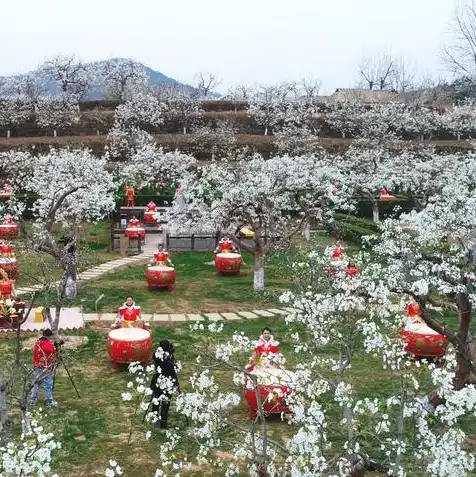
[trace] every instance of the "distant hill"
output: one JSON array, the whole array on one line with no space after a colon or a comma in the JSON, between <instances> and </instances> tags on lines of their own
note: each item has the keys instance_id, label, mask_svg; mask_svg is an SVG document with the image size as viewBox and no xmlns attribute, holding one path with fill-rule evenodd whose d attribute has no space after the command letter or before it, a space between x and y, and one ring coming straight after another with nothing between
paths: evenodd
<instances>
[{"instance_id":1,"label":"distant hill","mask_svg":"<svg viewBox=\"0 0 476 477\"><path fill-rule=\"evenodd\" d=\"M192 86L185 84L167 76L160 72L140 63L137 64L145 70L151 85L165 85L172 86L180 90L187 92L191 92L196 90ZM99 80L97 83L92 85L91 89L85 100L102 100L106 99L103 94L104 85ZM54 96L60 93L60 87L53 81L47 81L43 83L44 93L50 95ZM107 60L99 61L87 63L85 64L93 71L101 71ZM7 80L16 79L20 80L23 75L15 75L10 77L0 76L0 85ZM40 70L36 70L29 73L31 76L42 77Z\"/></svg>"}]
</instances>

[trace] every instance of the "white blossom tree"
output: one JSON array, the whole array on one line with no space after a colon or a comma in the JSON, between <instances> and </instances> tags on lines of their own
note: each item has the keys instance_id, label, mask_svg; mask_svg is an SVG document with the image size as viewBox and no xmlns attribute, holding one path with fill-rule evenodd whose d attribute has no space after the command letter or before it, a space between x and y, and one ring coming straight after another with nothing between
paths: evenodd
<instances>
[{"instance_id":1,"label":"white blossom tree","mask_svg":"<svg viewBox=\"0 0 476 477\"><path fill-rule=\"evenodd\" d=\"M225 156L233 150L236 146L235 132L232 126L229 122L222 121L218 121L214 128L208 125L199 126L193 130L194 137L193 138L194 150L211 155L212 161L218 155L223 155Z\"/></svg>"},{"instance_id":2,"label":"white blossom tree","mask_svg":"<svg viewBox=\"0 0 476 477\"><path fill-rule=\"evenodd\" d=\"M166 117L167 121L174 121L179 125L182 130L183 134L187 134L187 131L198 123L202 117L202 111L200 103L196 98L193 98L188 94L177 92L176 94L172 95L167 103L167 108Z\"/></svg>"},{"instance_id":3,"label":"white blossom tree","mask_svg":"<svg viewBox=\"0 0 476 477\"><path fill-rule=\"evenodd\" d=\"M0 155L1 163L10 183L13 187L14 193L28 192L38 197L29 210L35 219L34 225L28 237L28 246L31 251L43 252L51 255L62 272L61 280L57 283L51 282L51 277L45 277L45 285L56 290L55 311L54 318L49 313L49 303L47 308L52 330L57 331L59 322L62 302L64 297L74 297L76 293L78 254L80 237L79 226L82 222L98 220L114 208L113 192L115 188L112 176L106 169L106 159L96 157L87 149L67 150L52 150L47 154L35 156L22 152L13 152ZM58 229L62 232L62 236L58 237ZM19 216L23 210L18 210Z\"/></svg>"},{"instance_id":4,"label":"white blossom tree","mask_svg":"<svg viewBox=\"0 0 476 477\"><path fill-rule=\"evenodd\" d=\"M100 66L100 74L102 75L104 86L104 93L106 98L118 101L123 102L135 95L137 91L145 91L148 84L148 78L147 73L143 65L131 59L115 58L103 62Z\"/></svg>"},{"instance_id":5,"label":"white blossom tree","mask_svg":"<svg viewBox=\"0 0 476 477\"><path fill-rule=\"evenodd\" d=\"M76 59L74 55L58 55L48 60L39 69L45 77L47 81L52 81L56 83L63 96L69 98L75 102L82 100L88 93L94 78L89 68L83 63Z\"/></svg>"},{"instance_id":6,"label":"white blossom tree","mask_svg":"<svg viewBox=\"0 0 476 477\"><path fill-rule=\"evenodd\" d=\"M7 137L10 137L11 133L11 129L22 124L30 117L31 111L28 105L19 99L8 98L6 99L0 99L0 127L5 128Z\"/></svg>"},{"instance_id":7,"label":"white blossom tree","mask_svg":"<svg viewBox=\"0 0 476 477\"><path fill-rule=\"evenodd\" d=\"M462 135L473 137L476 127L476 105L474 100L469 99L461 104L454 105L452 109L443 114L442 121L445 127L460 141Z\"/></svg>"},{"instance_id":8,"label":"white blossom tree","mask_svg":"<svg viewBox=\"0 0 476 477\"><path fill-rule=\"evenodd\" d=\"M45 128L52 128L54 137L56 137L58 130L65 129L79 123L80 119L78 103L74 99L63 96L59 98L43 98L39 100L35 107L36 121L39 126Z\"/></svg>"},{"instance_id":9,"label":"white blossom tree","mask_svg":"<svg viewBox=\"0 0 476 477\"><path fill-rule=\"evenodd\" d=\"M183 153L179 151L166 152L161 148L154 144L146 144L140 148L132 155L125 165L121 165L118 171L119 182L122 184L125 182L135 184L140 184L157 188L165 188L172 182L180 182L184 176L196 167L196 161L194 157Z\"/></svg>"},{"instance_id":10,"label":"white blossom tree","mask_svg":"<svg viewBox=\"0 0 476 477\"><path fill-rule=\"evenodd\" d=\"M332 213L335 209L348 207L349 189L343 185L336 194L336 186L342 183L343 177L322 152L322 156L277 157L267 160L258 155L235 161L220 160L215 163L204 165L196 174L186 175L181 183L185 195L186 207L173 207L169 221L169 229L179 231L196 227L208 227L208 232L222 231L235 234L246 224L254 233L253 246L249 245L234 236L235 241L245 250L254 254L254 289L261 292L264 288L264 259L268 250L279 243L286 243L291 236L301 230L310 219L323 223L332 218Z\"/></svg>"},{"instance_id":11,"label":"white blossom tree","mask_svg":"<svg viewBox=\"0 0 476 477\"><path fill-rule=\"evenodd\" d=\"M296 92L296 87L294 83L285 82L271 86L260 86L252 97L248 110L248 114L256 123L264 128L264 135L268 135L269 130L276 126L278 123L284 119L290 100Z\"/></svg>"}]
</instances>

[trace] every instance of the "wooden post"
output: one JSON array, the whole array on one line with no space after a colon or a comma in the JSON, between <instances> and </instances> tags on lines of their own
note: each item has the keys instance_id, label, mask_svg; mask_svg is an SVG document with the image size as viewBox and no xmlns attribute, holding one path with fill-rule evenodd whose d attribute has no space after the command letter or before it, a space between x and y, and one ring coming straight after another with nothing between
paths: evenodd
<instances>
[{"instance_id":1,"label":"wooden post","mask_svg":"<svg viewBox=\"0 0 476 477\"><path fill-rule=\"evenodd\" d=\"M170 236L168 232L166 235L166 250L169 250L170 242Z\"/></svg>"},{"instance_id":2,"label":"wooden post","mask_svg":"<svg viewBox=\"0 0 476 477\"><path fill-rule=\"evenodd\" d=\"M195 247L195 236L192 232L191 239L191 250L194 251Z\"/></svg>"}]
</instances>

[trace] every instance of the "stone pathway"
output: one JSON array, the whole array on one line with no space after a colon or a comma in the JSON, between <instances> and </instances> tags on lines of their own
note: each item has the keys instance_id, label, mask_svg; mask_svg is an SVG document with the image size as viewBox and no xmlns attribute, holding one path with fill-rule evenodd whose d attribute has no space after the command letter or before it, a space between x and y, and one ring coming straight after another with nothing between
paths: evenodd
<instances>
[{"instance_id":1,"label":"stone pathway","mask_svg":"<svg viewBox=\"0 0 476 477\"><path fill-rule=\"evenodd\" d=\"M86 281L97 278L107 273L114 271L119 268L144 262L149 260L153 255L157 247L157 243L159 240L159 234L152 240L150 240L143 246L141 254L128 257L122 257L118 259L107 262L78 274L78 282ZM16 296L42 290L44 287L41 285L32 285L34 286L15 289Z\"/></svg>"},{"instance_id":2,"label":"stone pathway","mask_svg":"<svg viewBox=\"0 0 476 477\"><path fill-rule=\"evenodd\" d=\"M182 314L178 313L142 313L142 319L146 322L173 322L175 323L182 322L206 321L205 320L216 322L239 321L251 320L264 317L268 318L272 318L285 315L292 311L292 308L273 308L265 310L242 311L217 313L198 313L192 314L186 313ZM116 313L87 313L82 315L85 322L111 322L115 321L117 317Z\"/></svg>"}]
</instances>

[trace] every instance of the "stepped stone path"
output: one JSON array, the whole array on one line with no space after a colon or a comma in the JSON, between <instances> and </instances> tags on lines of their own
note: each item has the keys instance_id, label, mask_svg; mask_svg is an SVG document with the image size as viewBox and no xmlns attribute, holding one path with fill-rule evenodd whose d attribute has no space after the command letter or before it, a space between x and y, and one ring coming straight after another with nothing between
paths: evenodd
<instances>
[{"instance_id":1,"label":"stepped stone path","mask_svg":"<svg viewBox=\"0 0 476 477\"><path fill-rule=\"evenodd\" d=\"M233 321L242 321L251 320L264 317L271 318L286 315L293 310L290 308L279 309L275 308L264 310L242 311L222 313L186 313L182 314L178 313L142 313L142 319L146 322L185 322L204 321L206 320L215 322L224 321L222 322ZM82 315L85 322L94 322L98 321L107 322L111 322L115 321L117 317L117 313L87 313Z\"/></svg>"}]
</instances>

